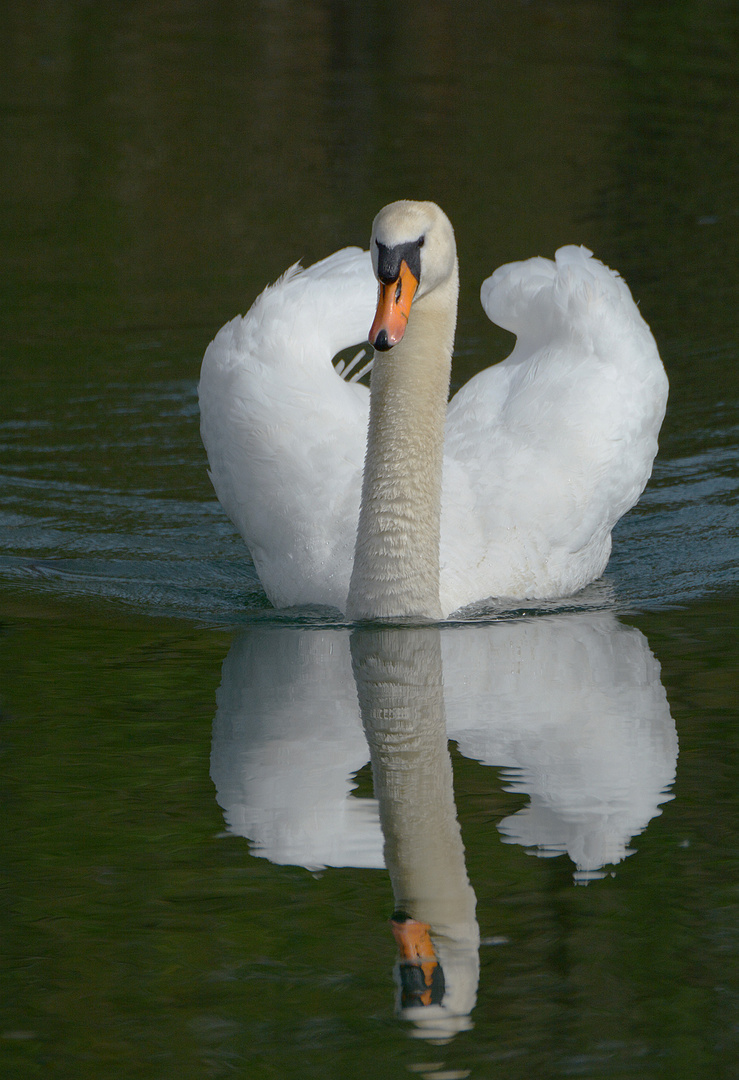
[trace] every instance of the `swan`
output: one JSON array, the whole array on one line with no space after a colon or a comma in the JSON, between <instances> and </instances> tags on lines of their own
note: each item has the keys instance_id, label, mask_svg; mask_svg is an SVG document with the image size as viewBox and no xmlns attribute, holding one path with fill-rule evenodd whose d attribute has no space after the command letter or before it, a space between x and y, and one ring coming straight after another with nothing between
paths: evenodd
<instances>
[{"instance_id":1,"label":"swan","mask_svg":"<svg viewBox=\"0 0 739 1080\"><path fill-rule=\"evenodd\" d=\"M554 600L574 593L601 575L610 556L612 528L638 499L650 476L669 385L655 342L624 281L583 247L562 246L551 260L539 257L504 265L481 285L482 305L491 320L517 336L509 358L477 374L447 404L459 289L455 238L451 222L435 203L403 200L382 208L373 224L370 252L348 247L305 269L295 265L259 296L247 315L227 322L205 351L199 387L201 430L216 495L247 545L268 598L277 607L325 604L355 619L412 616L436 620L481 601ZM374 348L370 391L331 363L337 352L369 339Z\"/></svg>"}]
</instances>

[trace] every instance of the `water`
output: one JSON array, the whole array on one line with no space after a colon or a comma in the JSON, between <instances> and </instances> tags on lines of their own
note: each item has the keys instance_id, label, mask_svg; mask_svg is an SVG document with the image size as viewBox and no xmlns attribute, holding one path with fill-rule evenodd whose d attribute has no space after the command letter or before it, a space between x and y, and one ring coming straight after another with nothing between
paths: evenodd
<instances>
[{"instance_id":1,"label":"water","mask_svg":"<svg viewBox=\"0 0 739 1080\"><path fill-rule=\"evenodd\" d=\"M0 444L0 616L2 620L3 942L0 1064L14 1077L433 1076L735 1077L739 995L736 493L737 16L731 4L710 4L612 5L597 3L412 5L401 14L383 4L23 5L1 15L8 56L0 78L2 309ZM274 613L209 486L197 429L197 377L203 350L216 330L298 257L308 262L345 243L366 244L371 218L385 200L434 197L455 222L463 277L455 384L510 348L479 309L478 284L500 263L581 241L624 274L657 338L672 386L654 477L637 508L618 526L607 576L568 603L424 631L362 636L313 612ZM453 1009L399 1012L390 914L403 904L432 921ZM405 672L398 697L381 673L390 665Z\"/></svg>"}]
</instances>

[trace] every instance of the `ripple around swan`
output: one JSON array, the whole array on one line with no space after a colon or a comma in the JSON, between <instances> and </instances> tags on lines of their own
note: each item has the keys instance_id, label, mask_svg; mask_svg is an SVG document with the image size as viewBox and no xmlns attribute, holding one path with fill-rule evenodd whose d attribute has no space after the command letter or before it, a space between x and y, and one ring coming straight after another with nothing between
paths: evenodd
<instances>
[{"instance_id":1,"label":"ripple around swan","mask_svg":"<svg viewBox=\"0 0 739 1080\"><path fill-rule=\"evenodd\" d=\"M193 380L167 379L138 384L114 383L80 388L65 401L62 419L51 389L36 416L0 422L0 578L47 592L116 601L141 611L219 622L269 617L270 608L244 546L213 496L198 435L197 387ZM739 577L735 554L739 484L739 457L731 408L723 404L712 410L699 441L669 440L656 461L652 480L637 506L616 526L612 556L604 580L573 599L577 606L614 603L623 608L652 608L687 603L734 588ZM317 612L302 612L301 619L316 619ZM485 609L465 616L496 614Z\"/></svg>"},{"instance_id":2,"label":"ripple around swan","mask_svg":"<svg viewBox=\"0 0 739 1080\"><path fill-rule=\"evenodd\" d=\"M87 596L124 603L141 611L223 622L265 617L270 608L244 546L214 499L189 500L163 497L155 492L130 491L54 479L44 481L6 472L0 475L3 508L0 512L0 576L8 582L77 597ZM615 528L613 553L605 578L555 609L616 603L620 608L653 608L691 602L735 587L739 576L736 557L737 450L723 448L657 464L653 481L636 508ZM482 612L466 611L467 618L496 613L483 608ZM532 605L536 609L552 609L552 605Z\"/></svg>"}]
</instances>

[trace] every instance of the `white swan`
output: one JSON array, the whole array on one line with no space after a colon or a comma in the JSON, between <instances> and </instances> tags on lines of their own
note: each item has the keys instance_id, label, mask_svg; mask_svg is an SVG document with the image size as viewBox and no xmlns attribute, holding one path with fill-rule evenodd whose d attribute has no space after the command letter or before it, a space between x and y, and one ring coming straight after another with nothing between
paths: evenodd
<instances>
[{"instance_id":1,"label":"white swan","mask_svg":"<svg viewBox=\"0 0 739 1080\"><path fill-rule=\"evenodd\" d=\"M267 595L276 606L327 604L356 617L418 615L437 618L486 598L549 599L572 594L602 573L610 555L612 526L637 500L649 478L667 398L667 379L652 336L622 279L579 247L560 248L553 262L539 257L501 267L482 285L482 303L490 319L518 336L511 356L472 378L446 406L457 303L457 263L453 227L435 204L403 201L384 208L374 221L370 255L349 247L305 270L294 267L259 297L247 315L225 325L205 352L200 383L201 431L217 496L246 542ZM378 295L373 269L380 279L380 300L370 336L375 346L368 442L369 393L362 385L340 378L330 361L339 350L365 340Z\"/></svg>"}]
</instances>

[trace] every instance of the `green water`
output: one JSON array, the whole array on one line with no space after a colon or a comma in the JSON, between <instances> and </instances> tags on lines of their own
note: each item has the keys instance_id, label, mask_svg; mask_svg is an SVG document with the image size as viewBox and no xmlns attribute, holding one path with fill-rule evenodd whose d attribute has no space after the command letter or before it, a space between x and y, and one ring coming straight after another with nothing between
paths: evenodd
<instances>
[{"instance_id":1,"label":"green water","mask_svg":"<svg viewBox=\"0 0 739 1080\"><path fill-rule=\"evenodd\" d=\"M737 720L737 386L739 22L732 3L411 3L174 3L158 4L24 3L0 12L6 60L0 75L0 312L0 669L2 809L0 1073L14 1078L307 1077L545 1077L734 1078L739 1057L739 726ZM582 242L625 276L658 340L672 388L654 476L640 504L618 527L606 579L558 612L440 630L453 786L465 871L476 901L479 970L466 1026L449 1042L425 1038L396 1011L391 926L399 878L378 866L382 845L369 751L358 714L347 629L270 610L244 549L212 496L198 434L196 384L203 350L218 328L299 257L307 262L347 243L365 244L376 209L394 197L435 198L455 222L463 281L454 383L509 350L479 308L478 285L499 263ZM595 837L600 804L610 806L629 855L585 871L556 845L575 819ZM576 718L591 739L565 745ZM455 875L439 861L439 896Z\"/></svg>"},{"instance_id":2,"label":"green water","mask_svg":"<svg viewBox=\"0 0 739 1080\"><path fill-rule=\"evenodd\" d=\"M737 947L736 839L739 822L735 696L736 651L730 635L737 609L709 603L637 620L662 664L661 675L681 742L674 798L631 844L635 854L586 887L574 887L571 861L528 857L519 845L501 843L495 824L526 804L522 793L507 794L497 772L460 755L452 743L456 803L482 941L474 1027L443 1048L411 1040L393 1012L392 886L382 870L341 868L312 871L251 857L244 838L226 834L208 769L215 693L230 634L166 621L33 604L22 610L6 603L4 723L4 867L3 1059L10 1076L280 1075L400 1075L420 1062L436 1061L483 1076L556 1075L731 1076L736 1063ZM370 797L371 781L365 766L354 797Z\"/></svg>"}]
</instances>

